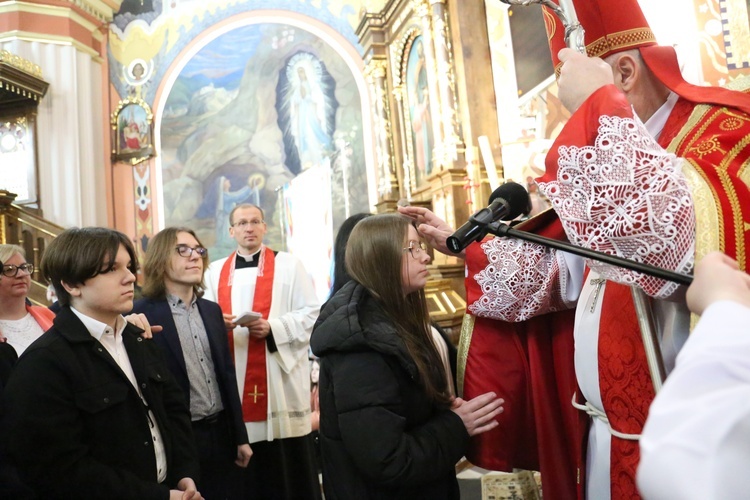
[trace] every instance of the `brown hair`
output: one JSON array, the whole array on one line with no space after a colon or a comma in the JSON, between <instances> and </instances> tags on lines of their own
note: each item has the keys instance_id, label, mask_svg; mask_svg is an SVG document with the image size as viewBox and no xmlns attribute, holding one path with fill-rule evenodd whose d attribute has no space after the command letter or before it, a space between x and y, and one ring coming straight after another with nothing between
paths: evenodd
<instances>
[{"instance_id":1,"label":"brown hair","mask_svg":"<svg viewBox=\"0 0 750 500\"><path fill-rule=\"evenodd\" d=\"M345 262L346 247L353 229L359 221L372 215L369 213L357 213L347 218L340 227L336 236L334 244L334 257L333 284L329 296L331 297L348 282L352 279L346 271Z\"/></svg>"},{"instance_id":2,"label":"brown hair","mask_svg":"<svg viewBox=\"0 0 750 500\"><path fill-rule=\"evenodd\" d=\"M420 380L429 398L441 405L450 405L450 394L446 391L448 380L439 354L434 344L424 292L420 290L404 296L402 286L403 248L407 245L408 231L411 221L399 215L386 214L372 216L359 221L352 231L346 249L346 268L351 277L367 289L391 319L417 367Z\"/></svg>"},{"instance_id":3,"label":"brown hair","mask_svg":"<svg viewBox=\"0 0 750 500\"><path fill-rule=\"evenodd\" d=\"M187 233L194 237L200 246L204 246L192 229L184 227L169 227L162 230L149 240L143 266L144 280L142 294L146 297L157 299L166 297L166 290L165 279L170 268L173 256L176 251L177 238L179 233ZM201 258L203 262L203 272L200 283L193 286L193 290L196 297L202 297L205 286L203 279L209 263L208 253Z\"/></svg>"},{"instance_id":4,"label":"brown hair","mask_svg":"<svg viewBox=\"0 0 750 500\"><path fill-rule=\"evenodd\" d=\"M65 306L70 304L70 293L62 286L63 282L71 286L81 285L88 280L113 269L120 244L124 247L130 256L130 264L128 268L133 274L137 273L138 263L133 244L127 236L120 232L112 229L97 227L86 227L84 228L71 228L64 231L49 244L44 253L40 266L41 275L54 287L60 304Z\"/></svg>"}]
</instances>

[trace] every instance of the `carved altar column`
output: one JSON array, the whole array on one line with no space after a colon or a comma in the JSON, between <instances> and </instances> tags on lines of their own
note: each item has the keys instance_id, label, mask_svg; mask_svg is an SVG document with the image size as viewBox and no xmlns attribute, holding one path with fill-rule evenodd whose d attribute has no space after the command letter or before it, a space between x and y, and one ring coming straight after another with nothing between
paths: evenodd
<instances>
[{"instance_id":1,"label":"carved altar column","mask_svg":"<svg viewBox=\"0 0 750 500\"><path fill-rule=\"evenodd\" d=\"M399 142L401 146L400 156L402 159L402 165L400 169L403 178L401 183L403 195L411 202L411 193L415 166L411 160L411 156L408 151L409 146L408 141L409 134L407 132L406 125L408 122L404 112L405 87L402 81L398 86L394 88L393 93L398 126L398 135L401 139Z\"/></svg>"},{"instance_id":2,"label":"carved altar column","mask_svg":"<svg viewBox=\"0 0 750 500\"><path fill-rule=\"evenodd\" d=\"M391 123L386 78L386 59L377 58L369 61L365 68L365 75L369 85L376 123L375 131L376 135L376 155L378 167L378 190L379 202L376 206L378 213L393 211L399 196L399 185L392 163L393 152L391 134Z\"/></svg>"},{"instance_id":3,"label":"carved altar column","mask_svg":"<svg viewBox=\"0 0 750 500\"><path fill-rule=\"evenodd\" d=\"M442 168L451 169L457 158L458 149L463 147L458 123L456 117L455 74L452 62L452 52L450 39L448 35L448 26L445 0L430 0L432 12L432 22L434 37L434 45L437 74L437 83L441 108L441 119L443 130L442 140L438 144L436 155L442 164Z\"/></svg>"},{"instance_id":4,"label":"carved altar column","mask_svg":"<svg viewBox=\"0 0 750 500\"><path fill-rule=\"evenodd\" d=\"M378 150L380 203L376 205L378 213L395 211L397 196L407 198L411 204L431 208L440 216L454 225L463 223L468 216L466 180L467 172L462 167L463 158L456 159L457 150L461 150L460 127L457 123L455 88L446 7L441 0L388 0L379 12L368 12L357 29L367 62L366 73L370 86L375 118L373 125ZM425 294L431 317L456 340L465 309L464 290L464 265L461 259L431 251L433 258ZM422 97L429 99L429 118L418 124L422 132L429 126L430 138L415 134L415 111ZM429 165L418 165L419 149L429 145L432 159ZM423 72L420 77L416 78L417 71Z\"/></svg>"},{"instance_id":5,"label":"carved altar column","mask_svg":"<svg viewBox=\"0 0 750 500\"><path fill-rule=\"evenodd\" d=\"M433 35L433 22L430 5L427 0L412 0L412 7L422 26L422 35L428 86L430 97L430 111L433 131L436 145L438 150L443 143L445 135L442 117L442 108L441 95L438 84L438 68L436 63L435 50L435 38ZM442 159L440 154L433 154L432 161L432 171L437 172L441 167L440 163Z\"/></svg>"},{"instance_id":6,"label":"carved altar column","mask_svg":"<svg viewBox=\"0 0 750 500\"><path fill-rule=\"evenodd\" d=\"M479 143L478 137L487 136L492 149L492 158L498 166L498 173L502 178L502 170L497 107L491 55L492 42L488 30L488 17L495 23L496 12L488 12L485 1L463 2L452 1L445 4L440 0L431 1L440 1L441 7L449 9L447 15L450 20L450 29L447 35L451 48L452 66L455 76L453 91L459 103L456 116L464 143L466 166L470 179L470 197L474 202L467 212L466 217L474 211L486 206L491 189L487 178L485 163L477 147ZM503 8L501 2L489 2L495 10Z\"/></svg>"}]
</instances>

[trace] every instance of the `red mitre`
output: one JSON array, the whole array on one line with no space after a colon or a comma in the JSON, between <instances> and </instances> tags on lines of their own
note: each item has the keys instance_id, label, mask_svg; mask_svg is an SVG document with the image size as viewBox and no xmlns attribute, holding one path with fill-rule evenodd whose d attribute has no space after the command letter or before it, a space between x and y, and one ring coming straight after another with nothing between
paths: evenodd
<instances>
[{"instance_id":1,"label":"red mitre","mask_svg":"<svg viewBox=\"0 0 750 500\"><path fill-rule=\"evenodd\" d=\"M587 56L603 58L625 50L638 48L645 63L655 76L671 90L686 100L699 104L711 104L734 108L750 113L750 95L718 87L693 85L685 81L681 74L676 54L672 46L658 46L655 37L639 5L637 0L569 0L565 2L574 6L578 20L585 32L584 41ZM558 75L561 64L557 55L561 49L566 47L562 22L553 12L544 7L544 19L555 70ZM552 0L559 4L561 0Z\"/></svg>"}]
</instances>

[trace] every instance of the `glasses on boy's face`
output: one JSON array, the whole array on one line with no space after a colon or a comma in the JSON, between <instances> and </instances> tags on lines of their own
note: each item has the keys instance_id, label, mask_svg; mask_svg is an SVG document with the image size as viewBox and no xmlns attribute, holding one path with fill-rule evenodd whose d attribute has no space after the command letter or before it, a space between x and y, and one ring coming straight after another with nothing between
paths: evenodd
<instances>
[{"instance_id":1,"label":"glasses on boy's face","mask_svg":"<svg viewBox=\"0 0 750 500\"><path fill-rule=\"evenodd\" d=\"M195 252L202 258L207 255L207 249L203 247L199 246L194 248L189 247L188 245L180 244L175 247L178 254L183 257L188 258L192 256L193 252Z\"/></svg>"},{"instance_id":2,"label":"glasses on boy's face","mask_svg":"<svg viewBox=\"0 0 750 500\"><path fill-rule=\"evenodd\" d=\"M418 242L411 240L409 244L408 248L401 249L405 252L408 251L412 257L416 259L420 257L422 253L426 251L426 245L422 242Z\"/></svg>"},{"instance_id":3,"label":"glasses on boy's face","mask_svg":"<svg viewBox=\"0 0 750 500\"><path fill-rule=\"evenodd\" d=\"M265 223L265 221L260 219L246 220L243 219L231 225L236 228L243 229L249 225L253 227L257 227Z\"/></svg>"},{"instance_id":4,"label":"glasses on boy's face","mask_svg":"<svg viewBox=\"0 0 750 500\"><path fill-rule=\"evenodd\" d=\"M29 276L33 273L34 269L34 265L30 263L25 263L21 265L10 265L10 264L2 266L2 274L7 277L13 277L17 276L19 270L26 272Z\"/></svg>"}]
</instances>

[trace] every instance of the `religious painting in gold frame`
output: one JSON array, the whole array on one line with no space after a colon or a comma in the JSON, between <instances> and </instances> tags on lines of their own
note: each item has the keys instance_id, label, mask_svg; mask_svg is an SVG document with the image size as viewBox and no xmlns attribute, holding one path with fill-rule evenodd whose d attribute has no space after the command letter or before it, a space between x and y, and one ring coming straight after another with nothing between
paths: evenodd
<instances>
[{"instance_id":1,"label":"religious painting in gold frame","mask_svg":"<svg viewBox=\"0 0 750 500\"><path fill-rule=\"evenodd\" d=\"M130 163L134 165L154 156L153 139L153 114L149 105L140 98L130 97L120 101L116 110L111 117L111 125L114 132L112 157L114 161L120 161Z\"/></svg>"},{"instance_id":2,"label":"religious painting in gold frame","mask_svg":"<svg viewBox=\"0 0 750 500\"><path fill-rule=\"evenodd\" d=\"M404 116L408 126L405 140L410 141L410 162L413 166L412 187L416 191L425 184L426 180L432 173L433 159L433 154L435 143L434 132L432 126L431 106L424 46L426 42L421 34L416 34L407 46L404 52L403 70L404 102Z\"/></svg>"}]
</instances>

